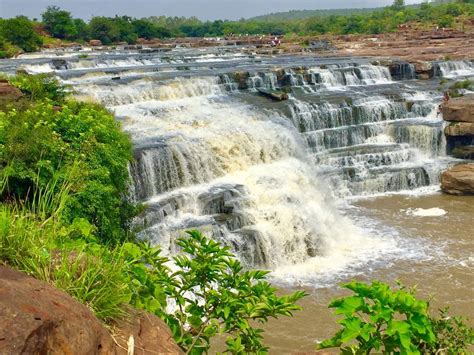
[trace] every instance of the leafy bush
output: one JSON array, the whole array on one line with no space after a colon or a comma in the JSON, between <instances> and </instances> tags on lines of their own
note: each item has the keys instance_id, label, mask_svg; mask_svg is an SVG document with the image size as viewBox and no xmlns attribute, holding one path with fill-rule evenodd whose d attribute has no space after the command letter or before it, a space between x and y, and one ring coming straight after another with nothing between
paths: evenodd
<instances>
[{"instance_id":1,"label":"leafy bush","mask_svg":"<svg viewBox=\"0 0 474 355\"><path fill-rule=\"evenodd\" d=\"M42 15L43 24L44 24L46 28L53 37L63 39L72 39L77 37L78 31L72 18L70 12L63 10L56 6L48 6L46 10Z\"/></svg>"},{"instance_id":2,"label":"leafy bush","mask_svg":"<svg viewBox=\"0 0 474 355\"><path fill-rule=\"evenodd\" d=\"M42 45L42 41L39 35L35 31L33 23L27 18L23 16L19 16L14 18L8 19L0 19L0 36L6 41L12 44L17 46L26 52L36 51L38 47Z\"/></svg>"},{"instance_id":3,"label":"leafy bush","mask_svg":"<svg viewBox=\"0 0 474 355\"><path fill-rule=\"evenodd\" d=\"M19 74L9 79L10 83L18 88L29 97L30 101L36 101L48 99L57 105L61 104L64 100L67 94L67 90L68 88L59 83L57 79L48 74L29 75L27 74Z\"/></svg>"},{"instance_id":4,"label":"leafy bush","mask_svg":"<svg viewBox=\"0 0 474 355\"><path fill-rule=\"evenodd\" d=\"M338 322L343 327L330 339L326 340L319 344L319 349L339 347L343 353L354 354L368 354L372 351L387 353L417 354L426 353L438 353L444 351L448 353L460 353L460 349L466 351L468 345L472 342L472 330L463 324L461 319L457 318L451 320L445 317L438 319L431 318L428 312L429 303L416 299L413 291L402 287L398 290L391 290L387 284L375 281L371 285L354 281L342 286L356 293L355 295L337 299L331 302L329 307L335 308L335 314L345 317ZM448 330L456 330L455 334L450 334Z\"/></svg>"},{"instance_id":5,"label":"leafy bush","mask_svg":"<svg viewBox=\"0 0 474 355\"><path fill-rule=\"evenodd\" d=\"M20 88L36 99L46 97L46 100L32 103L27 109L12 109L6 112L0 112L0 167L0 179L6 179L7 186L0 197L4 200L18 199L23 200L29 198L31 192L46 186L53 175L58 174L64 179L68 176L71 165L75 163L80 166L79 173L71 183L73 195L65 206L62 217L71 222L76 218L84 218L97 228L96 233L101 241L115 243L126 239L130 221L135 212L135 208L126 198L129 183L128 164L131 158L131 143L129 137L121 131L120 125L108 111L97 105L72 101L63 102L60 107L54 105L63 97L64 93L57 83L46 78L46 84L39 85L36 78L25 77L12 79ZM53 103L50 99L58 100Z\"/></svg>"},{"instance_id":6,"label":"leafy bush","mask_svg":"<svg viewBox=\"0 0 474 355\"><path fill-rule=\"evenodd\" d=\"M466 325L464 317L452 317L448 315L448 308L440 310L440 316L431 318L432 326L437 338L436 343L431 352L437 353L460 354L466 354L470 345L474 344L474 329Z\"/></svg>"},{"instance_id":7,"label":"leafy bush","mask_svg":"<svg viewBox=\"0 0 474 355\"><path fill-rule=\"evenodd\" d=\"M228 334L227 351L234 353L261 353L267 350L262 341L262 329L253 327L255 323L265 323L270 317L291 316L292 312L301 309L295 303L306 294L300 291L286 296L279 297L275 294L275 290L265 279L268 272L259 270L243 271L242 266L229 251L228 247L222 247L216 242L205 237L199 231L190 231L187 238L181 238L178 242L182 249L181 253L173 259L175 265L171 269L165 268L166 258L160 258L157 253L148 253L143 263L134 269L135 274L132 280L139 286L137 290L140 297L134 297L132 305L154 313L164 319L170 327L177 342L186 352L196 354L205 353L209 350L211 338L219 334ZM134 254L139 255L139 248L135 249ZM151 266L146 269L143 264ZM167 305L168 312L164 312Z\"/></svg>"}]
</instances>

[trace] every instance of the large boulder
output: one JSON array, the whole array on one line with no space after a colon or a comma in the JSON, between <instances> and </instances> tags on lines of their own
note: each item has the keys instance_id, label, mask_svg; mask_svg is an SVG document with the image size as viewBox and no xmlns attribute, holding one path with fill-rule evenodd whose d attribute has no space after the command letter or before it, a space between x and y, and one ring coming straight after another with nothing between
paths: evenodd
<instances>
[{"instance_id":1,"label":"large boulder","mask_svg":"<svg viewBox=\"0 0 474 355\"><path fill-rule=\"evenodd\" d=\"M89 45L92 46L102 46L102 42L101 41L96 39L93 39L89 41Z\"/></svg>"},{"instance_id":2,"label":"large boulder","mask_svg":"<svg viewBox=\"0 0 474 355\"><path fill-rule=\"evenodd\" d=\"M109 332L87 307L78 302L66 293L47 284L5 266L0 266L0 354L71 354L126 354L130 335L134 338L135 354L177 354L181 351L171 337L170 331L162 321L154 316L141 313L132 314L129 320L120 322L114 330L114 338Z\"/></svg>"},{"instance_id":3,"label":"large boulder","mask_svg":"<svg viewBox=\"0 0 474 355\"><path fill-rule=\"evenodd\" d=\"M457 195L470 195L474 194L474 163L470 163L464 164L457 165L450 169L442 173L441 178L441 188L445 193Z\"/></svg>"},{"instance_id":4,"label":"large boulder","mask_svg":"<svg viewBox=\"0 0 474 355\"><path fill-rule=\"evenodd\" d=\"M470 94L458 98L454 98L443 104L443 108L442 108L444 120L449 121L469 122L474 124L474 94Z\"/></svg>"},{"instance_id":5,"label":"large boulder","mask_svg":"<svg viewBox=\"0 0 474 355\"><path fill-rule=\"evenodd\" d=\"M17 101L23 97L23 93L17 88L9 84L7 80L0 80L0 109L10 103Z\"/></svg>"},{"instance_id":6,"label":"large boulder","mask_svg":"<svg viewBox=\"0 0 474 355\"><path fill-rule=\"evenodd\" d=\"M107 330L88 308L73 299L67 294L47 284L7 267L0 266L0 354L7 354L111 354L115 353L115 344Z\"/></svg>"}]
</instances>

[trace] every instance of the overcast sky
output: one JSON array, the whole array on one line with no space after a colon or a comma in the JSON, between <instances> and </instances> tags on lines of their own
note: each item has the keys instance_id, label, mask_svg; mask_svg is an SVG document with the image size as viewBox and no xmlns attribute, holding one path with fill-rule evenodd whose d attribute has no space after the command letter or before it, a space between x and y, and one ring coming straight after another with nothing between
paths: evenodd
<instances>
[{"instance_id":1,"label":"overcast sky","mask_svg":"<svg viewBox=\"0 0 474 355\"><path fill-rule=\"evenodd\" d=\"M13 17L21 14L33 18L40 18L41 14L48 5L56 5L69 11L76 17L87 19L94 15L112 16L117 15L128 15L134 17L141 17L165 15L170 16L195 16L204 20L225 19L238 19L243 17L247 18L272 12L285 11L292 9L318 9L341 8L370 7L385 6L391 4L394 0L0 0L0 17ZM422 0L406 0L407 4L418 3Z\"/></svg>"}]
</instances>

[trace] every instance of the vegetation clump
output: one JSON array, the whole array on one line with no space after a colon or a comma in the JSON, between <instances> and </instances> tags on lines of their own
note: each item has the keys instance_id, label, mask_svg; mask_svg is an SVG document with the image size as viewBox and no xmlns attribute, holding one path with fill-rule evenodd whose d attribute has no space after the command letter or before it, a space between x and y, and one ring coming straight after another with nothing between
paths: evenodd
<instances>
[{"instance_id":1,"label":"vegetation clump","mask_svg":"<svg viewBox=\"0 0 474 355\"><path fill-rule=\"evenodd\" d=\"M461 318L449 318L444 310L440 318L434 318L429 313L429 303L416 298L414 289L401 288L393 291L387 284L377 281L368 284L354 281L342 286L352 291L355 295L333 300L328 306L335 309L334 314L344 316L337 322L343 327L333 337L320 343L318 347L321 349L338 347L345 354L368 354L372 352L411 354L437 354L441 353L450 354L465 353L474 340L474 330L463 323Z\"/></svg>"}]
</instances>

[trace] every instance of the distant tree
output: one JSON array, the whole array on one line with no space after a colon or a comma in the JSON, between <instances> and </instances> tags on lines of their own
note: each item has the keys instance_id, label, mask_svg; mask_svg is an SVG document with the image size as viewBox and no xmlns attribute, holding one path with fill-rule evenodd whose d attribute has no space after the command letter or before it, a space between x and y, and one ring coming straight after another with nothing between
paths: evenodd
<instances>
[{"instance_id":1,"label":"distant tree","mask_svg":"<svg viewBox=\"0 0 474 355\"><path fill-rule=\"evenodd\" d=\"M0 28L0 36L6 41L12 44L17 46L26 52L31 52L36 50L42 45L42 41L39 35L35 32L34 25L27 17L23 16L19 16L11 19L2 20Z\"/></svg>"},{"instance_id":2,"label":"distant tree","mask_svg":"<svg viewBox=\"0 0 474 355\"><path fill-rule=\"evenodd\" d=\"M104 17L95 17L91 19L89 24L91 39L97 39L101 41L105 44L110 44L113 42L118 40L119 36L119 31L112 19Z\"/></svg>"},{"instance_id":3,"label":"distant tree","mask_svg":"<svg viewBox=\"0 0 474 355\"><path fill-rule=\"evenodd\" d=\"M151 22L144 19L136 19L132 21L132 23L135 32L139 38L151 39L157 37L157 29L156 31L157 26Z\"/></svg>"},{"instance_id":4,"label":"distant tree","mask_svg":"<svg viewBox=\"0 0 474 355\"><path fill-rule=\"evenodd\" d=\"M63 10L56 6L48 6L46 10L42 15L42 20L46 28L53 37L61 39L71 39L77 37L77 30L74 22L71 16L70 12Z\"/></svg>"},{"instance_id":5,"label":"distant tree","mask_svg":"<svg viewBox=\"0 0 474 355\"><path fill-rule=\"evenodd\" d=\"M391 7L393 10L398 11L403 10L405 6L404 0L394 0L394 1Z\"/></svg>"},{"instance_id":6,"label":"distant tree","mask_svg":"<svg viewBox=\"0 0 474 355\"><path fill-rule=\"evenodd\" d=\"M74 39L89 40L90 38L90 32L88 24L83 20L81 19L75 19L73 20L76 30L76 38Z\"/></svg>"}]
</instances>

